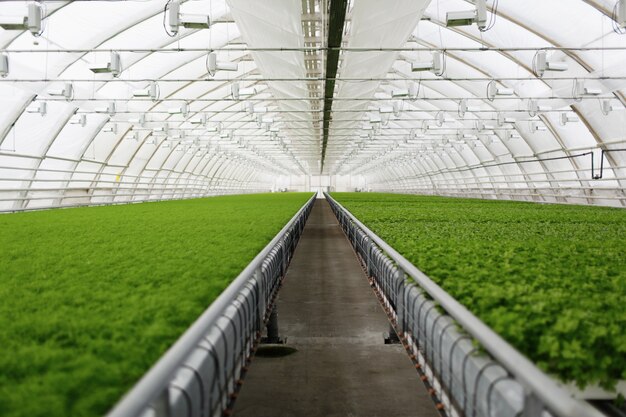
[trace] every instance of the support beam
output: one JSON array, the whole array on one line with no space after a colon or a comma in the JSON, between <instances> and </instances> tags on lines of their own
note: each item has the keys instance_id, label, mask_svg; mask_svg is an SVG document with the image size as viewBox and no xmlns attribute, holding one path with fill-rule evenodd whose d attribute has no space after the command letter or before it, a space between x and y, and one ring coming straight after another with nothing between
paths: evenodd
<instances>
[{"instance_id":1,"label":"support beam","mask_svg":"<svg viewBox=\"0 0 626 417\"><path fill-rule=\"evenodd\" d=\"M320 172L321 173L324 167L325 158L328 139L328 131L331 119L332 103L332 99L334 94L335 80L338 68L339 56L342 37L345 20L347 4L347 0L331 0L330 3L328 32L327 51L325 78L325 88L323 118L323 133L322 150Z\"/></svg>"}]
</instances>

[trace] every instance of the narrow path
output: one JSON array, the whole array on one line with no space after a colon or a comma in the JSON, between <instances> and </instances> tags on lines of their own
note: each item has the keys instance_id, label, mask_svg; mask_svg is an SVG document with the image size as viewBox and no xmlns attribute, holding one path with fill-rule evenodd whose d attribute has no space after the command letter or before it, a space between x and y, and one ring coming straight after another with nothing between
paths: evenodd
<instances>
[{"instance_id":1,"label":"narrow path","mask_svg":"<svg viewBox=\"0 0 626 417\"><path fill-rule=\"evenodd\" d=\"M316 417L347 416L370 417L378 416L393 417L413 416L434 417L438 415L406 353L400 345L383 345L382 333L388 330L388 322L356 258L326 200L317 200L308 221L279 296L278 311L280 333L297 352L283 357L255 357L235 405L234 417Z\"/></svg>"}]
</instances>

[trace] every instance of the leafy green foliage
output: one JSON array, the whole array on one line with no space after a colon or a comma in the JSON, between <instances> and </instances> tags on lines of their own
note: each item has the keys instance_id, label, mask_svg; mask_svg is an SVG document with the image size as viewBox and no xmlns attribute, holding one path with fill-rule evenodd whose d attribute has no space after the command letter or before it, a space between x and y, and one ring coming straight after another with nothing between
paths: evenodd
<instances>
[{"instance_id":1,"label":"leafy green foliage","mask_svg":"<svg viewBox=\"0 0 626 417\"><path fill-rule=\"evenodd\" d=\"M335 198L376 233L519 350L533 360L544 370L565 381L574 381L580 386L597 382L608 388L626 375L626 211L621 209L452 198L368 193L332 193Z\"/></svg>"},{"instance_id":2,"label":"leafy green foliage","mask_svg":"<svg viewBox=\"0 0 626 417\"><path fill-rule=\"evenodd\" d=\"M102 416L149 368L274 236L311 195L302 193L235 196L118 206L82 208L0 215L0 404L0 415L4 417L23 416Z\"/></svg>"}]
</instances>

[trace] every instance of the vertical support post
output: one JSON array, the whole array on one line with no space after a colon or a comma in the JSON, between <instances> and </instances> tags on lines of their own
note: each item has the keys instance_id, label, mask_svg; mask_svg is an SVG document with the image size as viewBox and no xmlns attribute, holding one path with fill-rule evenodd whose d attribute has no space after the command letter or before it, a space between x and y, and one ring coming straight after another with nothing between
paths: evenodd
<instances>
[{"instance_id":1,"label":"vertical support post","mask_svg":"<svg viewBox=\"0 0 626 417\"><path fill-rule=\"evenodd\" d=\"M278 317L277 310L277 301L273 307L266 325L267 329L267 337L262 339L261 343L272 344L284 344L285 342L279 335Z\"/></svg>"},{"instance_id":2,"label":"vertical support post","mask_svg":"<svg viewBox=\"0 0 626 417\"><path fill-rule=\"evenodd\" d=\"M154 417L171 417L170 401L169 394L169 389L167 386L157 398L152 405L154 412Z\"/></svg>"},{"instance_id":3,"label":"vertical support post","mask_svg":"<svg viewBox=\"0 0 626 417\"><path fill-rule=\"evenodd\" d=\"M395 290L397 326L398 330L402 335L405 331L406 327L405 295L405 287L404 283L405 277L405 273L401 268L397 268L395 276Z\"/></svg>"},{"instance_id":4,"label":"vertical support post","mask_svg":"<svg viewBox=\"0 0 626 417\"><path fill-rule=\"evenodd\" d=\"M271 311L267 326L267 334L268 340L273 341L278 340L279 336L278 318L277 311L277 306L275 305Z\"/></svg>"},{"instance_id":5,"label":"vertical support post","mask_svg":"<svg viewBox=\"0 0 626 417\"><path fill-rule=\"evenodd\" d=\"M257 298L257 309L256 328L259 333L262 328L266 307L266 301L263 292L264 292L262 287L263 283L263 279L261 267L257 267L254 273L254 278L256 290Z\"/></svg>"},{"instance_id":6,"label":"vertical support post","mask_svg":"<svg viewBox=\"0 0 626 417\"><path fill-rule=\"evenodd\" d=\"M405 332L405 307L404 309L405 302L404 298L405 294L404 287L404 278L405 274L403 270L397 267L391 280L391 291L393 291L393 297L395 301L393 305L396 315L396 327L400 333L400 335L396 333L394 327L390 324L389 334L384 337L385 344L399 344L400 340L399 336Z\"/></svg>"},{"instance_id":7,"label":"vertical support post","mask_svg":"<svg viewBox=\"0 0 626 417\"><path fill-rule=\"evenodd\" d=\"M384 344L399 344L400 340L392 324L390 322L389 327L389 333L384 334Z\"/></svg>"},{"instance_id":8,"label":"vertical support post","mask_svg":"<svg viewBox=\"0 0 626 417\"><path fill-rule=\"evenodd\" d=\"M543 415L544 408L543 404L536 395L532 392L525 389L524 402L524 406L522 412L521 417L526 417L539 416Z\"/></svg>"}]
</instances>

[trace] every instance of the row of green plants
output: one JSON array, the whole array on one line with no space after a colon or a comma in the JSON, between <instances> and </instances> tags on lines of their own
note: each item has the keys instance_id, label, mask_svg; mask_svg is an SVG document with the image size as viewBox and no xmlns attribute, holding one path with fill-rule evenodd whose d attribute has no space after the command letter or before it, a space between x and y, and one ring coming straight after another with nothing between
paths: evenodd
<instances>
[{"instance_id":1,"label":"row of green plants","mask_svg":"<svg viewBox=\"0 0 626 417\"><path fill-rule=\"evenodd\" d=\"M117 206L65 209L0 215L0 398L0 417L26 416L67 417L103 415L156 361L289 220L311 195L307 192L223 197Z\"/></svg>"},{"instance_id":2,"label":"row of green plants","mask_svg":"<svg viewBox=\"0 0 626 417\"><path fill-rule=\"evenodd\" d=\"M597 383L610 390L618 380L626 380L626 210L615 208L559 205L408 195L365 193L332 193L333 197L389 244L545 371L563 381L574 382L580 387Z\"/></svg>"}]
</instances>

